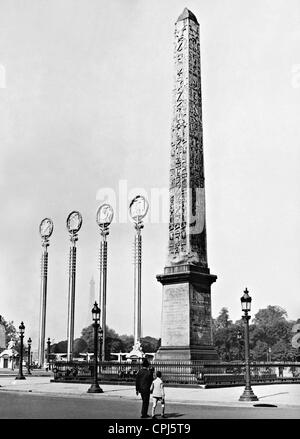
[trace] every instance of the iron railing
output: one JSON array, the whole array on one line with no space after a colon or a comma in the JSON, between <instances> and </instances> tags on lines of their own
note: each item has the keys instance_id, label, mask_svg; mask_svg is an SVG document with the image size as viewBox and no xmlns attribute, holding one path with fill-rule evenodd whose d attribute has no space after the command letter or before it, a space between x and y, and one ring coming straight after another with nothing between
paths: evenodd
<instances>
[{"instance_id":1,"label":"iron railing","mask_svg":"<svg viewBox=\"0 0 300 439\"><path fill-rule=\"evenodd\" d=\"M230 362L170 361L157 362L153 361L150 365L154 372L159 370L162 374L165 385L204 385L207 387L238 385L243 385L245 381L245 365L242 361ZM250 366L252 384L300 382L300 362L252 362ZM98 377L100 382L105 383L134 383L137 372L142 366L141 362L132 363L112 361L99 362L98 369ZM94 362L79 361L65 362L67 361L52 362L52 370L54 374L54 381L82 382L91 383L94 373Z\"/></svg>"}]
</instances>

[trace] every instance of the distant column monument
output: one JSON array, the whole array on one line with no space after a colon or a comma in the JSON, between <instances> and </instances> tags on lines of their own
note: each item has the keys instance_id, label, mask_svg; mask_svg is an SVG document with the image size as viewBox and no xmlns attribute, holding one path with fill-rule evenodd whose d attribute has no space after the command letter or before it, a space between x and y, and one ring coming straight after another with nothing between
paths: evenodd
<instances>
[{"instance_id":1,"label":"distant column monument","mask_svg":"<svg viewBox=\"0 0 300 439\"><path fill-rule=\"evenodd\" d=\"M218 356L213 346L211 318L211 285L218 277L210 274L207 262L207 254L205 212L205 196L201 90L199 24L194 14L186 8L175 23L175 44L174 48L175 68L175 82L173 98L173 116L172 129L169 194L170 208L168 257L164 273L156 277L163 284L161 346L156 356L156 360L217 360Z\"/></svg>"}]
</instances>

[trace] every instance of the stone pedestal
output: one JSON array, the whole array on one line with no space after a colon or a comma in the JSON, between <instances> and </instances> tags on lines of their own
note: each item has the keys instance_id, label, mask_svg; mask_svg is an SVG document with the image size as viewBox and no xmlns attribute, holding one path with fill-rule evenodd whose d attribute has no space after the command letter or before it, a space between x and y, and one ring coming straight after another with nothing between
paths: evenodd
<instances>
[{"instance_id":1,"label":"stone pedestal","mask_svg":"<svg viewBox=\"0 0 300 439\"><path fill-rule=\"evenodd\" d=\"M209 269L201 269L196 266L187 264L185 265L166 267L163 274L157 276L158 281L162 283L163 287L162 312L162 330L161 347L156 355L156 361L171 360L177 361L184 360L218 360L218 356L213 346L212 339L211 310L211 284L216 281L217 276L209 274Z\"/></svg>"}]
</instances>

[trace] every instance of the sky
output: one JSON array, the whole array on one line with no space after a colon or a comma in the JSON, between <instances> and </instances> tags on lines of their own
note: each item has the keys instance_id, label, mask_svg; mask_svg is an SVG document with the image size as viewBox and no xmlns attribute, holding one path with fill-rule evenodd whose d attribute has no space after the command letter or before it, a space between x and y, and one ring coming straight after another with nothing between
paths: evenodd
<instances>
[{"instance_id":1,"label":"sky","mask_svg":"<svg viewBox=\"0 0 300 439\"><path fill-rule=\"evenodd\" d=\"M282 306L293 321L300 317L299 285L300 281L300 182L299 178L300 154L300 3L296 0L254 0L250 2L235 0L109 0L51 0L0 0L0 194L1 204L0 227L0 314L17 325L23 320L26 328L25 337L32 337L34 349L38 343L40 296L40 273L41 241L38 229L42 218L49 217L54 221L54 231L50 239L49 256L46 336L55 342L66 339L67 321L69 236L66 227L66 218L72 210L79 210L84 218L78 241L75 316L75 338L91 321L90 298L90 279L95 278L97 297L99 288L99 231L94 216L105 192L115 194L115 216L108 239L107 324L121 334L133 334L133 225L126 216L127 207L134 194L145 193L150 201L152 190L167 190L171 136L174 24L186 6L195 14L200 24L200 33L208 262L211 273L219 277L212 287L212 315L216 318L222 307L227 307L233 322L241 317L240 298L246 286L252 297L252 317L259 309L272 305ZM142 308L143 335L160 336L162 288L155 277L163 272L167 254L168 224L164 219L151 217L151 208L143 228Z\"/></svg>"}]
</instances>

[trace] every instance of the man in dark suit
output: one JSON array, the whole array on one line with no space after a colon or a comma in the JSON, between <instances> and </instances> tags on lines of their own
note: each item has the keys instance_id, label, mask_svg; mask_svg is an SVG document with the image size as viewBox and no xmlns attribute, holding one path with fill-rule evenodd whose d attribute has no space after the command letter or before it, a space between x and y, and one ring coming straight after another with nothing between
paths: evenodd
<instances>
[{"instance_id":1,"label":"man in dark suit","mask_svg":"<svg viewBox=\"0 0 300 439\"><path fill-rule=\"evenodd\" d=\"M141 418L146 418L150 417L147 412L148 412L149 401L150 397L150 389L153 379L153 372L149 370L149 363L147 359L144 359L143 362L142 367L139 371L136 376L136 392L137 396L140 392L143 401L142 405Z\"/></svg>"}]
</instances>

